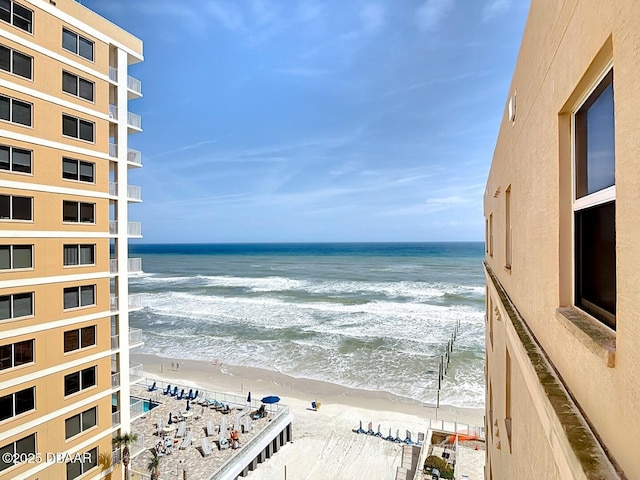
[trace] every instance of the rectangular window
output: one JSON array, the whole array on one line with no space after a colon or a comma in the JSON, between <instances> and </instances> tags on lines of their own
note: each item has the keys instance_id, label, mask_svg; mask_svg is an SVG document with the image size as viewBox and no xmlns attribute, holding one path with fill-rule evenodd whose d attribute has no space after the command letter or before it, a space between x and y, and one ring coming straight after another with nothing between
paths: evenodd
<instances>
[{"instance_id":1,"label":"rectangular window","mask_svg":"<svg viewBox=\"0 0 640 480\"><path fill-rule=\"evenodd\" d=\"M32 72L33 58L3 45L0 45L0 69L28 79L32 79Z\"/></svg>"},{"instance_id":2,"label":"rectangular window","mask_svg":"<svg viewBox=\"0 0 640 480\"><path fill-rule=\"evenodd\" d=\"M35 386L24 390L0 397L0 421L2 421L35 409Z\"/></svg>"},{"instance_id":3,"label":"rectangular window","mask_svg":"<svg viewBox=\"0 0 640 480\"><path fill-rule=\"evenodd\" d=\"M63 28L62 35L62 46L64 49L82 57L93 62L94 56L94 42L77 34L70 30Z\"/></svg>"},{"instance_id":4,"label":"rectangular window","mask_svg":"<svg viewBox=\"0 0 640 480\"><path fill-rule=\"evenodd\" d=\"M13 172L27 173L32 174L32 151L24 149L12 147L4 145L0 145L0 170L5 170Z\"/></svg>"},{"instance_id":5,"label":"rectangular window","mask_svg":"<svg viewBox=\"0 0 640 480\"><path fill-rule=\"evenodd\" d=\"M85 327L64 332L64 352L66 353L96 345L96 325Z\"/></svg>"},{"instance_id":6,"label":"rectangular window","mask_svg":"<svg viewBox=\"0 0 640 480\"><path fill-rule=\"evenodd\" d=\"M0 270L28 269L33 268L33 245L0 245Z\"/></svg>"},{"instance_id":7,"label":"rectangular window","mask_svg":"<svg viewBox=\"0 0 640 480\"><path fill-rule=\"evenodd\" d=\"M506 217L505 226L506 230L505 233L505 243L506 247L505 256L506 260L504 265L509 269L511 268L512 258L512 236L511 213L511 186L509 185L505 192L505 209Z\"/></svg>"},{"instance_id":8,"label":"rectangular window","mask_svg":"<svg viewBox=\"0 0 640 480\"><path fill-rule=\"evenodd\" d=\"M0 0L0 20L13 25L29 33L33 33L33 12L20 4L10 0Z\"/></svg>"},{"instance_id":9,"label":"rectangular window","mask_svg":"<svg viewBox=\"0 0 640 480\"><path fill-rule=\"evenodd\" d=\"M80 223L95 223L95 205L96 204L70 201L63 201L63 222Z\"/></svg>"},{"instance_id":10,"label":"rectangular window","mask_svg":"<svg viewBox=\"0 0 640 480\"><path fill-rule=\"evenodd\" d=\"M98 465L98 448L96 447L86 452L86 455L81 455L79 460L66 463L67 480L72 480L86 473Z\"/></svg>"},{"instance_id":11,"label":"rectangular window","mask_svg":"<svg viewBox=\"0 0 640 480\"><path fill-rule=\"evenodd\" d=\"M506 350L505 361L505 425L507 437L509 444L511 450L512 425L511 393L511 385L512 381L511 374L511 358L508 350Z\"/></svg>"},{"instance_id":12,"label":"rectangular window","mask_svg":"<svg viewBox=\"0 0 640 480\"><path fill-rule=\"evenodd\" d=\"M615 330L616 326L616 240L615 217L615 125L613 71L610 70L574 114L574 148L575 196L573 206L574 213L575 295L575 305Z\"/></svg>"},{"instance_id":13,"label":"rectangular window","mask_svg":"<svg viewBox=\"0 0 640 480\"><path fill-rule=\"evenodd\" d=\"M16 343L0 346L0 370L4 370L34 362L34 340L29 340Z\"/></svg>"},{"instance_id":14,"label":"rectangular window","mask_svg":"<svg viewBox=\"0 0 640 480\"><path fill-rule=\"evenodd\" d=\"M77 245L64 245L63 257L64 259L64 266L93 265L95 264L95 245L91 244L87 245Z\"/></svg>"},{"instance_id":15,"label":"rectangular window","mask_svg":"<svg viewBox=\"0 0 640 480\"><path fill-rule=\"evenodd\" d=\"M13 123L28 126L32 126L32 104L10 97L0 95L0 119Z\"/></svg>"},{"instance_id":16,"label":"rectangular window","mask_svg":"<svg viewBox=\"0 0 640 480\"><path fill-rule=\"evenodd\" d=\"M73 416L65 420L65 438L68 439L81 433L97 425L97 407L94 407L79 414Z\"/></svg>"},{"instance_id":17,"label":"rectangular window","mask_svg":"<svg viewBox=\"0 0 640 480\"><path fill-rule=\"evenodd\" d=\"M96 367L95 366L64 376L64 395L67 396L96 385Z\"/></svg>"},{"instance_id":18,"label":"rectangular window","mask_svg":"<svg viewBox=\"0 0 640 480\"><path fill-rule=\"evenodd\" d=\"M492 258L493 256L493 214L490 214L489 219L489 254Z\"/></svg>"},{"instance_id":19,"label":"rectangular window","mask_svg":"<svg viewBox=\"0 0 640 480\"><path fill-rule=\"evenodd\" d=\"M15 459L15 454L36 454L36 435L35 433L4 446L0 447L0 472L20 463L20 462L6 461Z\"/></svg>"},{"instance_id":20,"label":"rectangular window","mask_svg":"<svg viewBox=\"0 0 640 480\"><path fill-rule=\"evenodd\" d=\"M90 162L82 161L69 158L62 158L62 176L66 179L79 181L83 182L94 183L94 176L95 164Z\"/></svg>"},{"instance_id":21,"label":"rectangular window","mask_svg":"<svg viewBox=\"0 0 640 480\"><path fill-rule=\"evenodd\" d=\"M33 197L25 197L9 195L0 195L0 219L17 220L25 220L29 221L33 220L32 207Z\"/></svg>"},{"instance_id":22,"label":"rectangular window","mask_svg":"<svg viewBox=\"0 0 640 480\"><path fill-rule=\"evenodd\" d=\"M83 307L95 305L95 285L86 285L88 286L70 287L64 289L64 309L67 309Z\"/></svg>"},{"instance_id":23,"label":"rectangular window","mask_svg":"<svg viewBox=\"0 0 640 480\"><path fill-rule=\"evenodd\" d=\"M29 293L23 293L0 296L0 320L14 319L34 315L33 300L34 292Z\"/></svg>"},{"instance_id":24,"label":"rectangular window","mask_svg":"<svg viewBox=\"0 0 640 480\"><path fill-rule=\"evenodd\" d=\"M93 102L94 98L94 83L88 80L71 73L64 71L62 73L62 87L63 91L70 94L84 99Z\"/></svg>"},{"instance_id":25,"label":"rectangular window","mask_svg":"<svg viewBox=\"0 0 640 480\"><path fill-rule=\"evenodd\" d=\"M90 142L94 142L94 130L95 124L92 122L63 114L62 119L62 125L63 135L83 140Z\"/></svg>"}]
</instances>

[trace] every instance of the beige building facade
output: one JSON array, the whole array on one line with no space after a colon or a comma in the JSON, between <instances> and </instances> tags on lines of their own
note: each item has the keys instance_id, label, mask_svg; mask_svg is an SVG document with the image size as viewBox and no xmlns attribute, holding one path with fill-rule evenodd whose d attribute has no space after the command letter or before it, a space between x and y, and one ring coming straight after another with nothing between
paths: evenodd
<instances>
[{"instance_id":1,"label":"beige building facade","mask_svg":"<svg viewBox=\"0 0 640 480\"><path fill-rule=\"evenodd\" d=\"M637 447L640 431L640 321L640 217L637 212L640 198L640 3L636 0L532 0L522 43L486 187L484 205L486 227L487 343L486 385L487 479L640 479L640 458Z\"/></svg>"},{"instance_id":2,"label":"beige building facade","mask_svg":"<svg viewBox=\"0 0 640 480\"><path fill-rule=\"evenodd\" d=\"M112 443L112 436L129 432L131 417L137 415L128 388L141 374L141 368L129 363L129 349L141 343L141 332L129 329L129 312L137 306L135 297L128 294L128 274L141 270L141 260L128 258L128 239L141 236L140 223L129 221L129 204L141 201L140 188L128 184L129 169L141 167L141 153L128 147L129 135L141 131L141 118L128 110L129 101L141 96L141 82L128 74L129 67L143 60L141 41L73 0L0 0L0 479L60 479L120 477L122 469Z\"/></svg>"}]
</instances>

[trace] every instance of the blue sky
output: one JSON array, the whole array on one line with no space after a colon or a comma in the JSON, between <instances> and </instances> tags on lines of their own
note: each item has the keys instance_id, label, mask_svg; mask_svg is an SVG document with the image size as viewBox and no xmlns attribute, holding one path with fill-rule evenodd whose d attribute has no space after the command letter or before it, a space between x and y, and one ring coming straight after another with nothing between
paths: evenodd
<instances>
[{"instance_id":1,"label":"blue sky","mask_svg":"<svg viewBox=\"0 0 640 480\"><path fill-rule=\"evenodd\" d=\"M83 4L144 40L145 63L133 66L130 73L142 81L144 98L130 102L130 110L142 115L143 133L130 136L130 146L142 151L144 168L132 171L129 183L142 186L144 203L130 206L130 219L143 221L144 242L415 241L483 240L482 195L530 2L523 0L296 0L190 0L186 3L164 0L82 0Z\"/></svg>"}]
</instances>

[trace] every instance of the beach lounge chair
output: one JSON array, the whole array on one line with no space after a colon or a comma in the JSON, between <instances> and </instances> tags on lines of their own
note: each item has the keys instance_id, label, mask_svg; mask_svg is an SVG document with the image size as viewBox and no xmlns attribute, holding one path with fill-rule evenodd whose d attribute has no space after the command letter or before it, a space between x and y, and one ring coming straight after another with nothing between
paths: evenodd
<instances>
[{"instance_id":1,"label":"beach lounge chair","mask_svg":"<svg viewBox=\"0 0 640 480\"><path fill-rule=\"evenodd\" d=\"M191 430L186 433L186 434L179 448L180 450L184 450L190 446L192 442L192 432Z\"/></svg>"},{"instance_id":2,"label":"beach lounge chair","mask_svg":"<svg viewBox=\"0 0 640 480\"><path fill-rule=\"evenodd\" d=\"M208 440L208 438L204 437L201 442L201 446L204 458L212 454L212 450Z\"/></svg>"},{"instance_id":3,"label":"beach lounge chair","mask_svg":"<svg viewBox=\"0 0 640 480\"><path fill-rule=\"evenodd\" d=\"M372 435L372 437L375 433L372 428L372 422L369 422L368 425L368 429L366 433L368 435Z\"/></svg>"},{"instance_id":4,"label":"beach lounge chair","mask_svg":"<svg viewBox=\"0 0 640 480\"><path fill-rule=\"evenodd\" d=\"M172 392L171 394L170 392L170 395L175 397L176 395L177 397L178 392L178 388L179 387L175 386Z\"/></svg>"},{"instance_id":5,"label":"beach lounge chair","mask_svg":"<svg viewBox=\"0 0 640 480\"><path fill-rule=\"evenodd\" d=\"M176 438L179 438L184 436L186 431L186 422L182 421L178 423L178 429L176 433Z\"/></svg>"},{"instance_id":6,"label":"beach lounge chair","mask_svg":"<svg viewBox=\"0 0 640 480\"><path fill-rule=\"evenodd\" d=\"M360 419L359 423L359 427L356 431L356 433L360 434L364 434L365 432L363 428L362 427L362 422Z\"/></svg>"},{"instance_id":7,"label":"beach lounge chair","mask_svg":"<svg viewBox=\"0 0 640 480\"><path fill-rule=\"evenodd\" d=\"M212 420L208 420L206 426L206 433L207 437L212 436L215 434L215 426Z\"/></svg>"},{"instance_id":8,"label":"beach lounge chair","mask_svg":"<svg viewBox=\"0 0 640 480\"><path fill-rule=\"evenodd\" d=\"M385 437L385 440L389 441L393 441L395 440L392 434L392 431L390 427L389 429L389 433L387 437Z\"/></svg>"},{"instance_id":9,"label":"beach lounge chair","mask_svg":"<svg viewBox=\"0 0 640 480\"><path fill-rule=\"evenodd\" d=\"M419 432L418 435L417 445L421 445L424 443L425 437L425 433L423 432Z\"/></svg>"},{"instance_id":10,"label":"beach lounge chair","mask_svg":"<svg viewBox=\"0 0 640 480\"><path fill-rule=\"evenodd\" d=\"M402 439L399 436L399 428L396 432L396 437L394 438L394 442L397 443L402 443Z\"/></svg>"},{"instance_id":11,"label":"beach lounge chair","mask_svg":"<svg viewBox=\"0 0 640 480\"><path fill-rule=\"evenodd\" d=\"M156 381L153 382L153 383L148 389L149 392L153 392L153 391L157 390Z\"/></svg>"},{"instance_id":12,"label":"beach lounge chair","mask_svg":"<svg viewBox=\"0 0 640 480\"><path fill-rule=\"evenodd\" d=\"M378 428L377 431L374 436L379 438L382 437L381 430L380 432L381 426L382 425L378 424Z\"/></svg>"},{"instance_id":13,"label":"beach lounge chair","mask_svg":"<svg viewBox=\"0 0 640 480\"><path fill-rule=\"evenodd\" d=\"M179 396L175 397L179 400L182 400L184 397L184 389L182 389L179 395Z\"/></svg>"},{"instance_id":14,"label":"beach lounge chair","mask_svg":"<svg viewBox=\"0 0 640 480\"><path fill-rule=\"evenodd\" d=\"M190 401L193 397L193 389L190 389L188 394L186 398L188 398Z\"/></svg>"},{"instance_id":15,"label":"beach lounge chair","mask_svg":"<svg viewBox=\"0 0 640 480\"><path fill-rule=\"evenodd\" d=\"M163 391L164 396L165 395L169 395L171 391L171 386L169 383L166 388L167 389Z\"/></svg>"},{"instance_id":16,"label":"beach lounge chair","mask_svg":"<svg viewBox=\"0 0 640 480\"><path fill-rule=\"evenodd\" d=\"M405 444L410 445L412 445L416 443L412 441L411 436L411 432L407 430L406 433L406 437L404 441Z\"/></svg>"},{"instance_id":17,"label":"beach lounge chair","mask_svg":"<svg viewBox=\"0 0 640 480\"><path fill-rule=\"evenodd\" d=\"M196 402L197 398L198 398L199 392L200 391L196 390L195 394L192 395L191 400L194 402Z\"/></svg>"},{"instance_id":18,"label":"beach lounge chair","mask_svg":"<svg viewBox=\"0 0 640 480\"><path fill-rule=\"evenodd\" d=\"M259 409L252 414L251 413L251 418L255 420L257 420L266 416L267 414L265 408L267 407L263 404L262 404Z\"/></svg>"}]
</instances>

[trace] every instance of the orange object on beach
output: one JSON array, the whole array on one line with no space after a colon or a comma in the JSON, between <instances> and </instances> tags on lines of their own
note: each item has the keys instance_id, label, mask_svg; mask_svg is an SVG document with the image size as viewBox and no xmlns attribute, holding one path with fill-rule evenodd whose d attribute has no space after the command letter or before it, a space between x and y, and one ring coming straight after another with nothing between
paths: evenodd
<instances>
[{"instance_id":1,"label":"orange object on beach","mask_svg":"<svg viewBox=\"0 0 640 480\"><path fill-rule=\"evenodd\" d=\"M449 443L454 443L457 435L458 441L475 440L479 439L478 438L478 434L459 434L455 435L451 435L447 438Z\"/></svg>"}]
</instances>

